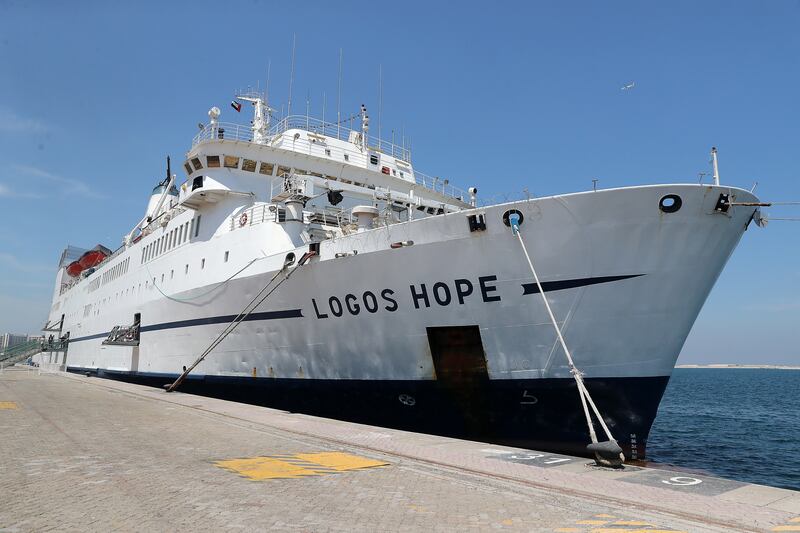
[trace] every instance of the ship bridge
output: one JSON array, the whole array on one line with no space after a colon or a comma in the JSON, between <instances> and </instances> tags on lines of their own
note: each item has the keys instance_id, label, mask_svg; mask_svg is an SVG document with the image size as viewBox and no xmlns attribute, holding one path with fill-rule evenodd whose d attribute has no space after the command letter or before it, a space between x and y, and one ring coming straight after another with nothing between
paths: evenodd
<instances>
[{"instance_id":1,"label":"ship bridge","mask_svg":"<svg viewBox=\"0 0 800 533\"><path fill-rule=\"evenodd\" d=\"M333 163L347 172L363 169L380 176L377 183L386 189L412 193L456 208L468 208L474 205L475 190L466 191L451 184L449 179L427 175L415 169L411 162L412 148L403 141L399 144L369 135L366 108L362 107L361 115L333 123L306 115L289 115L270 125L266 104L259 98L252 96L238 98L253 102L256 116L250 125L218 121L220 111L214 107L209 113L210 123L204 125L194 137L184 168L188 177L208 166L219 165L234 169L233 159L217 161L213 159L205 164L198 156L201 146L210 142L246 143L252 145L260 145L317 159L325 166L325 162ZM244 157L234 167L241 170L271 175L273 169L257 160ZM301 170L292 172L326 178L331 176L315 169ZM360 118L361 129L354 129L351 124ZM286 168L276 173L277 177L289 172L290 168Z\"/></svg>"}]
</instances>

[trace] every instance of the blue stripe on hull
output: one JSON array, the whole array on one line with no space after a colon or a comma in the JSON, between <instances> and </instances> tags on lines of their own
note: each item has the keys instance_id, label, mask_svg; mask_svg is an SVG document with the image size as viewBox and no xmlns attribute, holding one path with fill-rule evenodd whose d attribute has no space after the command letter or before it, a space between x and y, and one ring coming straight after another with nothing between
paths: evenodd
<instances>
[{"instance_id":1,"label":"blue stripe on hull","mask_svg":"<svg viewBox=\"0 0 800 533\"><path fill-rule=\"evenodd\" d=\"M146 325L140 326L140 332L145 332L197 326L214 324L231 323L237 318L237 315L223 315L221 316L216 316ZM252 313L244 318L243 322L270 320L293 318L303 318L302 309L289 309L291 310L272 311ZM106 332L87 336L70 339L71 343L82 341L106 337L108 336L110 332Z\"/></svg>"},{"instance_id":2,"label":"blue stripe on hull","mask_svg":"<svg viewBox=\"0 0 800 533\"><path fill-rule=\"evenodd\" d=\"M589 436L574 379L486 380L455 384L432 380L406 381L382 380L335 380L289 379L190 375L180 391L348 421L575 455L587 455L585 449ZM644 459L648 435L669 377L608 378L586 378L586 384L613 433L629 458ZM178 374L133 373L69 367L72 372L89 372L104 377L159 387L172 382Z\"/></svg>"}]
</instances>

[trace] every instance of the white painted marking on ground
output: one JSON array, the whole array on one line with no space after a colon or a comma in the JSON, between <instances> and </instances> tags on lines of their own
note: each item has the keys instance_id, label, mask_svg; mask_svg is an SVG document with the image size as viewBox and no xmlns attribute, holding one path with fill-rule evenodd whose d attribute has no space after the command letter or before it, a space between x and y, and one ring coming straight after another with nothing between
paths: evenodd
<instances>
[{"instance_id":1,"label":"white painted marking on ground","mask_svg":"<svg viewBox=\"0 0 800 533\"><path fill-rule=\"evenodd\" d=\"M689 486L701 484L702 480L696 478L681 476L675 476L677 477L672 477L667 480L663 480L661 482L669 485L680 486Z\"/></svg>"}]
</instances>

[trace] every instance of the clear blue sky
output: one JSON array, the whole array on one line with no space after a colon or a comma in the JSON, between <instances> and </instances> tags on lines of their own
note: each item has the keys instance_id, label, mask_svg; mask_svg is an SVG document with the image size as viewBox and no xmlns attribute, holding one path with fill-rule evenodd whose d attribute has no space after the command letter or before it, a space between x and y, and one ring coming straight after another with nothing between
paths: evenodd
<instances>
[{"instance_id":1,"label":"clear blue sky","mask_svg":"<svg viewBox=\"0 0 800 533\"><path fill-rule=\"evenodd\" d=\"M235 89L264 82L271 58L271 96L276 107L287 100L292 34L297 34L293 108L303 111L307 95L316 114L326 93L328 118L334 114L339 48L344 50L342 112L354 112L363 101L371 110L373 131L377 129L378 71L383 70L383 134L403 128L413 136L414 164L425 172L465 186L477 185L484 196L527 189L538 195L586 190L597 177L601 187L663 182L694 182L708 167L708 150L719 147L722 182L749 188L758 180L758 193L766 200L800 200L800 1L765 2L393 2L149 2L0 2L0 331L37 331L49 309L55 265L65 243L88 247L100 242L112 248L141 216L151 187L163 176L163 158L169 153L178 164L210 105L218 105L229 120L235 118L228 104ZM800 222L773 222L765 231L752 226L714 289L684 349L680 362L755 362L800 364ZM800 207L771 210L773 216L800 216ZM634 80L635 89L622 92L619 87Z\"/></svg>"}]
</instances>

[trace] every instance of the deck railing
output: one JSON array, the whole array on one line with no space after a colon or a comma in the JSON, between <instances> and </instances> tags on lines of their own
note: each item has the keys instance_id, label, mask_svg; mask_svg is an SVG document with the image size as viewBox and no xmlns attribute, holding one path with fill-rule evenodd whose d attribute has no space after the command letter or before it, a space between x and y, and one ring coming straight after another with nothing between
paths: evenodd
<instances>
[{"instance_id":1,"label":"deck railing","mask_svg":"<svg viewBox=\"0 0 800 533\"><path fill-rule=\"evenodd\" d=\"M299 129L320 135L345 141L350 140L351 132L356 132L360 137L361 131L347 126L344 122L334 123L323 121L313 117L298 115L292 115L281 119L270 127L267 134L267 141L271 142L284 132L293 129ZM193 139L192 146L204 141L215 139L225 139L252 142L253 138L252 126L226 122L219 122L215 125L207 124ZM406 162L411 162L411 147L396 144L384 139L379 139L373 136L368 136L367 143L368 147Z\"/></svg>"},{"instance_id":2,"label":"deck railing","mask_svg":"<svg viewBox=\"0 0 800 533\"><path fill-rule=\"evenodd\" d=\"M449 184L449 180L436 177L432 177L415 170L413 172L416 183L424 187L449 197L457 199L463 202L469 202L469 196L464 190Z\"/></svg>"},{"instance_id":3,"label":"deck railing","mask_svg":"<svg viewBox=\"0 0 800 533\"><path fill-rule=\"evenodd\" d=\"M294 115L281 119L270 127L267 137L267 142L272 142L285 132L294 129L299 129L327 137L343 140L349 140L351 131L361 135L360 131L352 129L341 124L326 122L311 117ZM192 146L208 140L219 139L252 142L253 136L252 127L228 122L219 122L215 125L206 125L193 139ZM469 196L463 189L450 185L447 179L430 176L413 169L414 180L417 184L446 196L465 202L469 202ZM401 161L410 162L411 156L410 148L370 136L368 142L369 148L376 149Z\"/></svg>"}]
</instances>

